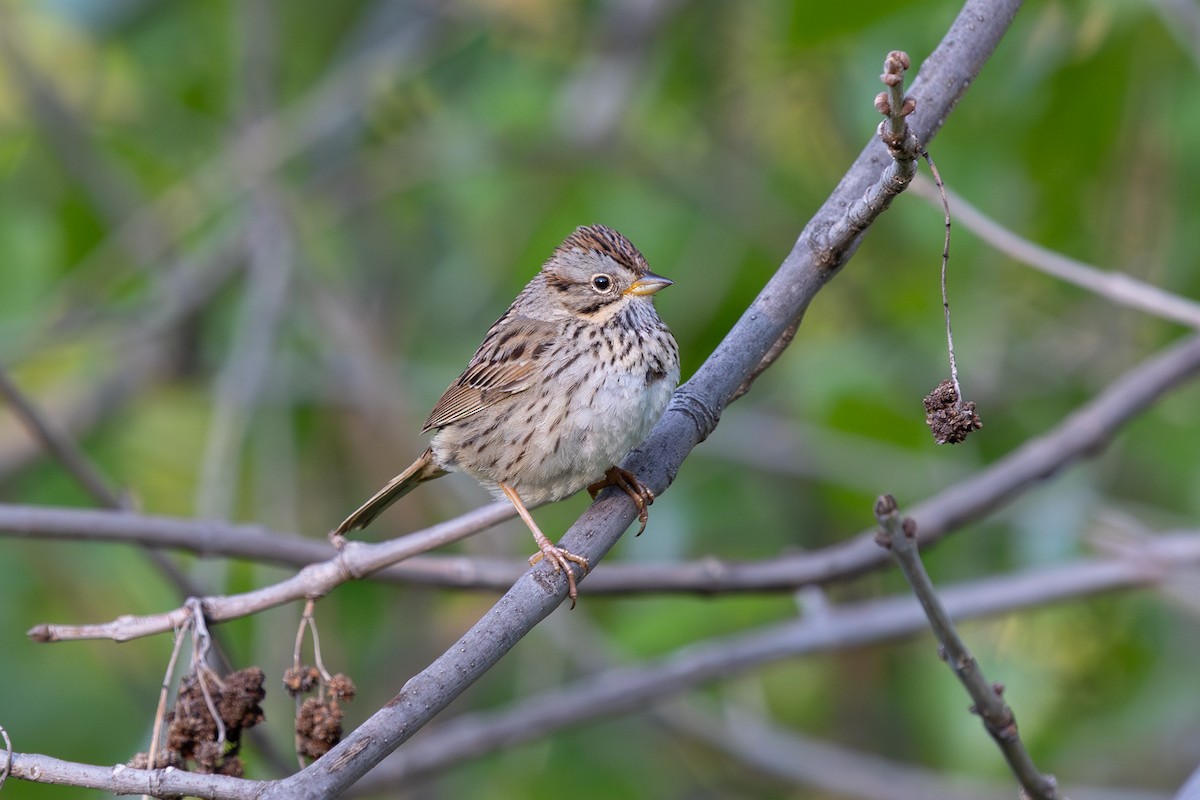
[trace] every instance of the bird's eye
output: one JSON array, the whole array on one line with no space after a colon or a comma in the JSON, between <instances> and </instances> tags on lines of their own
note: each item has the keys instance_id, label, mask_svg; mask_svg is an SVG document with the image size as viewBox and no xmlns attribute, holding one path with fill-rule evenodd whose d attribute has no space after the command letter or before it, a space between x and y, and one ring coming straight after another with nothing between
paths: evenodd
<instances>
[{"instance_id":1,"label":"bird's eye","mask_svg":"<svg viewBox=\"0 0 1200 800\"><path fill-rule=\"evenodd\" d=\"M605 274L597 274L592 276L591 281L592 286L597 292L606 293L612 288L612 280L610 276Z\"/></svg>"}]
</instances>

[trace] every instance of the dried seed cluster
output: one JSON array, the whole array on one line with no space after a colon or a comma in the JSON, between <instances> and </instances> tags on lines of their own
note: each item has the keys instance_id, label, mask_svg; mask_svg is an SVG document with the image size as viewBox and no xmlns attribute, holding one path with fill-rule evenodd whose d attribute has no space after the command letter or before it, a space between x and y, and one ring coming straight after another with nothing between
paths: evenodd
<instances>
[{"instance_id":1,"label":"dried seed cluster","mask_svg":"<svg viewBox=\"0 0 1200 800\"><path fill-rule=\"evenodd\" d=\"M190 672L181 679L174 707L167 715L167 741L165 749L156 759L155 768L172 767L188 770L190 761L197 773L226 775L240 777L244 768L238 754L242 731L262 722L264 718L261 703L265 696L263 669L251 667L233 673L220 680L211 672ZM147 753L139 753L129 763L132 767L145 768L149 766ZM221 743L219 728L209 709L210 699L224 727L225 740Z\"/></svg>"},{"instance_id":2,"label":"dried seed cluster","mask_svg":"<svg viewBox=\"0 0 1200 800\"><path fill-rule=\"evenodd\" d=\"M356 692L355 683L347 676L339 672L323 682L320 671L314 666L301 665L287 670L283 680L286 690L294 697L309 693L316 688L321 689L316 697L307 697L298 710L296 721L296 747L299 755L312 759L320 758L341 740L343 711L340 704L352 700Z\"/></svg>"},{"instance_id":3,"label":"dried seed cluster","mask_svg":"<svg viewBox=\"0 0 1200 800\"><path fill-rule=\"evenodd\" d=\"M974 431L982 428L982 422L976 412L975 402L961 402L951 380L944 380L923 400L926 411L926 422L932 432L936 442L940 444L951 443L961 443Z\"/></svg>"}]
</instances>

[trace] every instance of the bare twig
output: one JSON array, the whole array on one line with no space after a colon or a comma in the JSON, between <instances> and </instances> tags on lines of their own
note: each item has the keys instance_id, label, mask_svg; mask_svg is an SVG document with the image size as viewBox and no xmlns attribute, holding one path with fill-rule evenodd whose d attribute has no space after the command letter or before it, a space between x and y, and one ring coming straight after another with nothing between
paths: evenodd
<instances>
[{"instance_id":1,"label":"bare twig","mask_svg":"<svg viewBox=\"0 0 1200 800\"><path fill-rule=\"evenodd\" d=\"M940 188L942 181L931 156L908 126L907 118L916 108L916 100L903 94L903 77L910 65L909 58L903 51L892 51L886 59L881 79L889 88L876 97L876 108L886 117L879 127L880 137L893 157L898 177L906 186L915 176L917 155L925 158ZM951 322L947 282L951 232L951 221L948 203L944 202L944 240L941 264L941 290L951 378L948 383L944 381L925 398L926 421L938 443L959 443L982 426L973 403L964 402L958 376Z\"/></svg>"},{"instance_id":2,"label":"bare twig","mask_svg":"<svg viewBox=\"0 0 1200 800\"><path fill-rule=\"evenodd\" d=\"M951 380L957 398L956 408L962 409L963 397L958 375L951 322L951 314L948 296L948 267L950 255L951 231L952 224L949 204L944 183L928 150L923 150L922 154L928 165L941 197L944 217L944 238L941 262L941 275L940 280L946 332Z\"/></svg>"},{"instance_id":3,"label":"bare twig","mask_svg":"<svg viewBox=\"0 0 1200 800\"><path fill-rule=\"evenodd\" d=\"M190 627L190 620L176 629L171 653L160 690L152 731L151 739L147 754L147 764L149 769L157 769L157 757L161 738L162 726L165 719L166 707L175 668L185 635Z\"/></svg>"},{"instance_id":4,"label":"bare twig","mask_svg":"<svg viewBox=\"0 0 1200 800\"><path fill-rule=\"evenodd\" d=\"M910 58L905 51L891 51L885 59L881 80L888 88L878 95L875 102L877 110L886 117L879 127L880 137L896 159L904 161L911 172L915 174L915 161L920 152L920 144L907 125L907 117L916 110L916 101L904 93L904 75L911 66Z\"/></svg>"},{"instance_id":5,"label":"bare twig","mask_svg":"<svg viewBox=\"0 0 1200 800\"><path fill-rule=\"evenodd\" d=\"M203 798L207 800L251 800L261 788L270 783L210 774L195 773L177 769L141 770L124 765L104 766L77 763L39 754L13 753L12 776L26 781L62 784L71 786L101 790L109 794L124 795L140 794L155 797L185 796Z\"/></svg>"},{"instance_id":6,"label":"bare twig","mask_svg":"<svg viewBox=\"0 0 1200 800\"><path fill-rule=\"evenodd\" d=\"M100 472L75 441L49 421L11 379L0 367L0 392L33 436L100 505L115 510L126 510L129 506L128 497L120 495L110 487ZM175 586L182 596L199 594L196 584L167 556L147 546L144 550L145 557Z\"/></svg>"},{"instance_id":7,"label":"bare twig","mask_svg":"<svg viewBox=\"0 0 1200 800\"><path fill-rule=\"evenodd\" d=\"M947 775L943 771L894 760L802 734L741 713L728 719L682 707L683 703L675 703L666 709L656 708L655 717L669 728L746 763L759 775L772 775L795 783L862 800L895 800L899 798L919 798L923 800L1013 800L1012 786L960 775ZM1072 784L1071 800L1171 800L1170 796L1161 792L1123 787L1113 788Z\"/></svg>"},{"instance_id":8,"label":"bare twig","mask_svg":"<svg viewBox=\"0 0 1200 800\"><path fill-rule=\"evenodd\" d=\"M324 666L318 630L314 617L315 599L310 597L305 603L297 633L294 651L294 667L299 668L301 664L301 655L304 631L307 629L310 633L312 638L314 663L324 683L328 683L333 677Z\"/></svg>"},{"instance_id":9,"label":"bare twig","mask_svg":"<svg viewBox=\"0 0 1200 800\"><path fill-rule=\"evenodd\" d=\"M192 670L195 675L209 713L213 719L217 730L216 745L221 746L226 742L226 730L223 718L219 714L208 686L210 680L220 684L219 677L208 667L208 658L212 642L208 629L202 604L195 598L190 598L184 606L190 617L190 626L192 640L191 655Z\"/></svg>"},{"instance_id":10,"label":"bare twig","mask_svg":"<svg viewBox=\"0 0 1200 800\"><path fill-rule=\"evenodd\" d=\"M1051 276L1083 288L1114 303L1128 307L1193 328L1200 328L1200 303L1120 272L1106 271L1040 246L1006 228L948 188L945 193L954 206L959 224L978 235L981 239L1012 258ZM913 193L934 203L940 202L937 189L919 176L910 189Z\"/></svg>"},{"instance_id":11,"label":"bare twig","mask_svg":"<svg viewBox=\"0 0 1200 800\"><path fill-rule=\"evenodd\" d=\"M218 622L240 617L295 600L324 595L346 581L362 577L413 555L466 537L490 525L512 516L505 504L494 503L458 518L397 539L375 544L352 540L334 557L308 566L290 578L279 583L239 595L213 596L196 600L208 622ZM182 624L190 615L187 605L167 612L148 616L124 616L107 623L92 625L37 625L27 634L36 641L47 642L91 638L106 638L123 641L169 631Z\"/></svg>"},{"instance_id":12,"label":"bare twig","mask_svg":"<svg viewBox=\"0 0 1200 800\"><path fill-rule=\"evenodd\" d=\"M1014 713L1003 699L1003 685L988 682L974 657L958 634L949 612L937 593L919 555L916 539L916 525L911 519L901 519L895 499L887 494L877 500L875 514L880 526L878 543L891 553L917 598L940 645L940 652L975 703L972 710L981 717L988 732L996 742L1018 781L1033 800L1063 800L1054 777L1041 773L1034 764L1019 735Z\"/></svg>"},{"instance_id":13,"label":"bare twig","mask_svg":"<svg viewBox=\"0 0 1200 800\"><path fill-rule=\"evenodd\" d=\"M0 367L0 393L43 448L61 463L71 476L101 505L111 509L121 509L129 507L126 500L111 489L103 477L72 439L49 422L11 379L6 370Z\"/></svg>"},{"instance_id":14,"label":"bare twig","mask_svg":"<svg viewBox=\"0 0 1200 800\"><path fill-rule=\"evenodd\" d=\"M910 182L915 176L915 163L917 154L925 158L939 188L943 185L929 152L919 142L908 127L907 118L916 108L915 100L904 95L903 84L904 75L910 66L909 56L902 51L892 51L885 60L882 80L889 88L876 97L876 107L886 118L880 125L880 136L900 166L906 168L905 175ZM960 405L962 396L956 366L947 289L947 272L951 232L951 222L948 203L944 202L945 230L941 267L941 288L952 382Z\"/></svg>"},{"instance_id":15,"label":"bare twig","mask_svg":"<svg viewBox=\"0 0 1200 800\"><path fill-rule=\"evenodd\" d=\"M292 674L297 682L295 691L289 691L293 695L295 708L294 715L298 718L302 703L301 695L304 686L302 656L304 633L312 621L312 613L315 603L315 599L310 597L306 601L294 642ZM295 756L299 768L303 769L306 765L304 758L300 751L299 742L297 738L295 749ZM285 675L285 687L288 683L288 677ZM317 640L314 635L314 645Z\"/></svg>"},{"instance_id":16,"label":"bare twig","mask_svg":"<svg viewBox=\"0 0 1200 800\"><path fill-rule=\"evenodd\" d=\"M650 721L680 738L703 744L739 764L755 776L769 776L799 786L863 800L893 800L899 797L927 800L1011 800L1011 790L963 776L949 776L940 771L855 750L802 733L771 721L769 709L741 700L747 680L734 680L698 697L675 696L654 704L647 711ZM578 673L590 675L613 669L622 659L622 650L611 635L586 617L568 621L551 619L547 627L562 657L571 661ZM819 608L807 605L802 611L806 624L830 623L837 608L823 599ZM709 712L709 694L714 694L718 709Z\"/></svg>"}]
</instances>

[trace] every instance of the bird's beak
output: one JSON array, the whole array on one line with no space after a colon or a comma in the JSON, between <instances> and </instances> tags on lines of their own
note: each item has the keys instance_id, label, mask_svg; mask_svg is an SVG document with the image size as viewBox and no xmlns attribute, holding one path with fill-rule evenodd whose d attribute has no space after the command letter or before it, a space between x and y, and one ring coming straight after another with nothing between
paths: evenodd
<instances>
[{"instance_id":1,"label":"bird's beak","mask_svg":"<svg viewBox=\"0 0 1200 800\"><path fill-rule=\"evenodd\" d=\"M673 284L673 281L650 272L646 272L643 277L636 281L627 288L624 293L625 295L642 296L652 295L660 290Z\"/></svg>"}]
</instances>

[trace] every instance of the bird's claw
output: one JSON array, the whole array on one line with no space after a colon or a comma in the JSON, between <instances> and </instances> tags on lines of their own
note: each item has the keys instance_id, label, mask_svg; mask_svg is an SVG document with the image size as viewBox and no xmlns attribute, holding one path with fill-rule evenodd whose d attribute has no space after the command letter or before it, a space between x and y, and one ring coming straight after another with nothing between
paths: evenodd
<instances>
[{"instance_id":1,"label":"bird's claw","mask_svg":"<svg viewBox=\"0 0 1200 800\"><path fill-rule=\"evenodd\" d=\"M636 475L613 465L606 473L603 479L587 487L589 493L593 500L605 487L612 486L620 488L628 495L638 509L638 517L641 527L636 535L640 536L645 530L648 520L648 507L655 501L655 494L651 489L641 482Z\"/></svg>"},{"instance_id":2,"label":"bird's claw","mask_svg":"<svg viewBox=\"0 0 1200 800\"><path fill-rule=\"evenodd\" d=\"M568 579L568 596L571 601L571 609L575 607L578 593L575 572L571 567L572 563L579 565L582 569L582 574L586 574L591 569L587 559L558 546L548 542L541 545L540 550L529 558L529 562L532 566L544 559L553 566L556 571L564 571Z\"/></svg>"}]
</instances>

